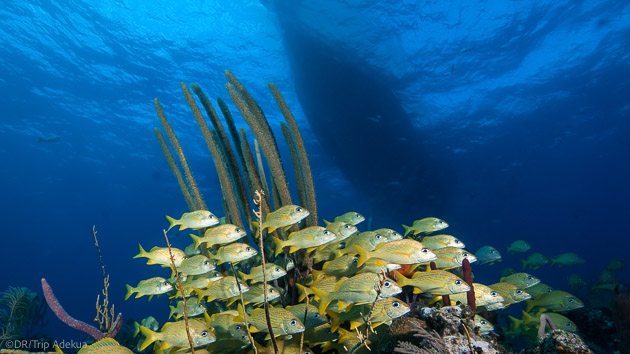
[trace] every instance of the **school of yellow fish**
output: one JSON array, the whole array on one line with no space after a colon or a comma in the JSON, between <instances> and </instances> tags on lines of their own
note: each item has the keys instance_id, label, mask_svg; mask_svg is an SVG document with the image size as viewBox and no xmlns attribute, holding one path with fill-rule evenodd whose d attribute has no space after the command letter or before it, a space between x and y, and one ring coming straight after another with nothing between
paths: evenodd
<instances>
[{"instance_id":1,"label":"school of yellow fish","mask_svg":"<svg viewBox=\"0 0 630 354\"><path fill-rule=\"evenodd\" d=\"M449 295L451 304L466 303L470 286L455 273L464 261L492 264L502 260L498 250L486 245L473 254L465 249L465 244L455 236L435 233L449 226L446 222L434 217L423 218L403 226L405 234L386 228L362 231L356 226L366 219L357 212L348 212L321 226L298 228L300 222L310 214L307 209L294 205L285 205L267 215L259 226L265 235L265 255L257 247L241 240L248 234L237 226L223 223L211 212L203 210L186 213L178 220L167 216L171 228L201 230L203 235L190 234L192 243L183 250L156 246L147 251L140 245L137 258L147 258L147 264L170 268L174 264L180 277L182 289L178 288L174 271L169 278L158 277L140 280L136 287L127 285L126 300L132 295L152 297L167 294L171 300L169 320L160 327L153 316L136 325L136 334L142 334L137 350L143 350L151 346L155 353L189 352L190 348L184 317L185 306L192 343L197 353L252 351L252 337L258 352L274 352L263 306L266 300L269 304L270 325L281 353L311 352L309 348L320 346L322 351L346 352L359 343L358 333L368 326L376 328L410 312L410 305L400 296L405 286L413 293L432 298L431 303L442 301L442 296ZM509 272L495 284L473 283L477 307L491 312L527 300L527 308L521 320L512 317L514 330L535 326L543 311L560 324L560 328L575 331L577 326L561 314L549 313L572 310L584 306L579 299L567 292L550 288L528 273ZM482 335L494 330L492 323L477 314L474 321ZM576 254L565 254L554 260L554 264L573 265L582 261ZM507 251L521 254L530 248L524 241L517 241ZM544 260L532 256L522 263L536 269ZM301 262L305 259L312 260L313 267L305 274L296 268L307 269ZM113 346L106 350L111 353L128 353L121 345L119 351ZM95 344L94 351L113 343L109 341ZM292 230L284 240L276 232ZM263 256L268 260L264 269L261 262ZM433 262L437 269L432 271L428 264Z\"/></svg>"}]
</instances>

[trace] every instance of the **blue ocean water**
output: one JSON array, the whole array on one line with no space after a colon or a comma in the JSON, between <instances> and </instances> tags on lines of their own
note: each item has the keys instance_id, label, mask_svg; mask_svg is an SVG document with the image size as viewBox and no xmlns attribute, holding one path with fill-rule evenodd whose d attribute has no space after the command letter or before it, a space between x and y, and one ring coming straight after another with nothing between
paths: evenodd
<instances>
[{"instance_id":1,"label":"blue ocean water","mask_svg":"<svg viewBox=\"0 0 630 354\"><path fill-rule=\"evenodd\" d=\"M95 314L95 302L103 283L91 228L95 224L106 268L111 277L110 300L123 315L139 319L154 313L162 323L168 313L166 298L123 301L125 286L155 275L159 269L132 258L142 246L164 245L165 216L184 213L187 208L152 132L159 124L153 108L153 98L159 98L184 147L209 209L222 216L222 202L214 165L179 89L179 82L198 82L209 96L228 99L223 70L233 71L260 103L278 136L281 117L265 84L272 80L285 96L302 129L312 162L321 218L330 219L351 209L365 214L372 227L390 227L402 231L402 225L427 216L441 217L451 225L446 231L461 238L471 250L490 244L505 254L502 264L477 268L478 279L494 283L504 267L520 267L519 257L504 253L511 241L522 238L547 257L573 251L585 258L586 264L568 269L547 266L534 273L554 287L567 288L566 275L576 272L594 282L612 257L628 261L630 217L630 4L623 1L487 1L483 2L379 1L185 1L7 1L0 10L0 101L4 111L0 119L0 195L3 226L0 291L10 286L25 286L41 293L40 279L45 276L70 314L89 322ZM54 337L86 339L51 316L45 331ZM186 232L173 233L173 244L184 247L189 240ZM232 105L238 127L246 126ZM626 269L618 277L628 281Z\"/></svg>"}]
</instances>

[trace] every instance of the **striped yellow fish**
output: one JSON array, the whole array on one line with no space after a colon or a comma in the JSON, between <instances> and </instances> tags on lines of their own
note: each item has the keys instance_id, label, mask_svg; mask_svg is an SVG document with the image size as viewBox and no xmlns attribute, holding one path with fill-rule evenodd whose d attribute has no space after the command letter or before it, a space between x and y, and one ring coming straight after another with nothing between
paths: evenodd
<instances>
[{"instance_id":1,"label":"striped yellow fish","mask_svg":"<svg viewBox=\"0 0 630 354\"><path fill-rule=\"evenodd\" d=\"M331 231L336 234L336 240L333 242L341 242L358 232L357 226L343 222L334 222L332 223L327 223L325 228Z\"/></svg>"},{"instance_id":2,"label":"striped yellow fish","mask_svg":"<svg viewBox=\"0 0 630 354\"><path fill-rule=\"evenodd\" d=\"M389 241L394 241L399 240L403 238L403 235L396 231L392 229L386 228L380 228L373 231L375 232L382 235Z\"/></svg>"},{"instance_id":3,"label":"striped yellow fish","mask_svg":"<svg viewBox=\"0 0 630 354\"><path fill-rule=\"evenodd\" d=\"M216 260L219 265L227 262L234 263L242 261L250 258L258 254L258 251L249 245L242 243L233 243L228 245L220 247L217 251L215 255L210 255L210 258Z\"/></svg>"},{"instance_id":4,"label":"striped yellow fish","mask_svg":"<svg viewBox=\"0 0 630 354\"><path fill-rule=\"evenodd\" d=\"M78 354L131 354L134 352L129 349L125 347L120 345L117 341L112 338L104 338L86 347L84 347L78 351Z\"/></svg>"},{"instance_id":5,"label":"striped yellow fish","mask_svg":"<svg viewBox=\"0 0 630 354\"><path fill-rule=\"evenodd\" d=\"M461 267L464 259L468 259L471 264L477 260L475 256L471 253L463 249L454 247L446 247L439 249L433 250L438 259L434 260L437 268L446 270L452 268Z\"/></svg>"},{"instance_id":6,"label":"striped yellow fish","mask_svg":"<svg viewBox=\"0 0 630 354\"><path fill-rule=\"evenodd\" d=\"M304 208L296 205L285 205L267 215L265 220L260 226L263 230L267 228L267 232L271 233L278 228L283 228L288 229L290 226L299 222L308 216L310 212ZM256 222L254 226L258 226Z\"/></svg>"},{"instance_id":7,"label":"striped yellow fish","mask_svg":"<svg viewBox=\"0 0 630 354\"><path fill-rule=\"evenodd\" d=\"M479 283L473 283L474 290L475 296L476 306L485 306L493 304L501 303L505 300L499 293L487 286ZM453 306L458 303L467 304L467 293L461 293L457 294L450 295L450 299ZM434 300L438 300L440 298L434 298Z\"/></svg>"},{"instance_id":8,"label":"striped yellow fish","mask_svg":"<svg viewBox=\"0 0 630 354\"><path fill-rule=\"evenodd\" d=\"M299 299L300 302L304 300L306 296L314 294L315 300L319 301L320 299L318 295L313 292L312 288L317 288L323 292L328 293L333 291L337 283L336 276L326 276L326 277L317 281L312 284L310 288L306 287L301 284L296 284L301 293Z\"/></svg>"},{"instance_id":9,"label":"striped yellow fish","mask_svg":"<svg viewBox=\"0 0 630 354\"><path fill-rule=\"evenodd\" d=\"M249 342L246 329L246 326L244 322L235 321L239 314L237 310L230 310L215 314L214 314L208 318L206 317L207 322L214 328L217 340L231 338L240 341L245 341Z\"/></svg>"},{"instance_id":10,"label":"striped yellow fish","mask_svg":"<svg viewBox=\"0 0 630 354\"><path fill-rule=\"evenodd\" d=\"M272 281L278 279L286 275L287 273L285 269L273 263L266 263L266 281ZM264 278L262 270L262 265L251 268L249 275L239 271L239 274L242 279L250 281L251 283L262 282Z\"/></svg>"},{"instance_id":11,"label":"striped yellow fish","mask_svg":"<svg viewBox=\"0 0 630 354\"><path fill-rule=\"evenodd\" d=\"M283 354L310 354L315 353L304 343L300 344L300 336L293 336L293 338L289 339L288 338L276 340L277 345L278 349L278 353ZM254 344L256 348L258 354L275 354L276 352L274 347L272 341L268 341L266 346L263 347L262 345L255 341ZM300 348L302 348L302 352L300 352Z\"/></svg>"},{"instance_id":12,"label":"striped yellow fish","mask_svg":"<svg viewBox=\"0 0 630 354\"><path fill-rule=\"evenodd\" d=\"M155 277L140 281L135 288L127 284L126 286L127 292L125 298L126 301L133 293L137 293L136 298L138 298L145 295L149 295L149 302L154 295L158 295L163 294L169 291L174 290L172 284L168 282L165 278L159 277Z\"/></svg>"},{"instance_id":13,"label":"striped yellow fish","mask_svg":"<svg viewBox=\"0 0 630 354\"><path fill-rule=\"evenodd\" d=\"M186 300L187 316L192 317L202 314L206 312L206 308L205 304L200 302L196 297L187 297ZM184 316L183 305L183 301L178 301L176 306L169 306L170 310L169 318L174 317L177 321Z\"/></svg>"},{"instance_id":14,"label":"striped yellow fish","mask_svg":"<svg viewBox=\"0 0 630 354\"><path fill-rule=\"evenodd\" d=\"M368 258L377 258L386 261L387 263L408 264L416 264L429 262L437 259L436 254L420 242L410 239L403 239L379 244L372 252L367 251L359 246L353 245L354 248L359 255L359 260L358 265L362 266Z\"/></svg>"},{"instance_id":15,"label":"striped yellow fish","mask_svg":"<svg viewBox=\"0 0 630 354\"><path fill-rule=\"evenodd\" d=\"M502 302L498 303L496 303L490 304L485 306L485 310L488 311L493 311L502 309L506 308L506 305Z\"/></svg>"},{"instance_id":16,"label":"striped yellow fish","mask_svg":"<svg viewBox=\"0 0 630 354\"><path fill-rule=\"evenodd\" d=\"M176 322L165 323L160 332L154 332L140 325L140 331L146 338L139 349L142 351L155 341L161 341L162 343L159 349L163 350L172 347L188 348L190 346L187 334L186 325L185 321L180 321ZM214 342L216 338L212 330L210 330L204 321L196 319L188 319L188 326L194 347L205 345Z\"/></svg>"},{"instance_id":17,"label":"striped yellow fish","mask_svg":"<svg viewBox=\"0 0 630 354\"><path fill-rule=\"evenodd\" d=\"M219 299L225 300L240 294L239 291L237 281L234 276L227 276L217 281L210 283L206 290L195 289L198 298L201 299L207 297L207 302L214 301L212 300ZM248 292L249 288L246 283L241 282L240 283L241 292L243 293Z\"/></svg>"},{"instance_id":18,"label":"striped yellow fish","mask_svg":"<svg viewBox=\"0 0 630 354\"><path fill-rule=\"evenodd\" d=\"M421 241L425 246L433 250L446 247L451 247L464 248L465 244L457 238L451 235L443 234L431 236L425 236Z\"/></svg>"},{"instance_id":19,"label":"striped yellow fish","mask_svg":"<svg viewBox=\"0 0 630 354\"><path fill-rule=\"evenodd\" d=\"M329 276L335 276L339 277L346 276L354 276L359 268L358 264L360 259L352 255L345 255L335 259L331 261L325 262L321 269L323 273ZM320 273L316 271L312 271L315 277Z\"/></svg>"},{"instance_id":20,"label":"striped yellow fish","mask_svg":"<svg viewBox=\"0 0 630 354\"><path fill-rule=\"evenodd\" d=\"M413 222L412 226L402 225L405 231L404 237L411 232L413 236L420 233L430 233L441 230L449 226L445 221L438 218L432 217L427 217Z\"/></svg>"},{"instance_id":21,"label":"striped yellow fish","mask_svg":"<svg viewBox=\"0 0 630 354\"><path fill-rule=\"evenodd\" d=\"M525 291L512 284L503 282L499 282L488 286L500 294L504 299L504 305L508 306L512 304L527 300L531 298L531 295Z\"/></svg>"},{"instance_id":22,"label":"striped yellow fish","mask_svg":"<svg viewBox=\"0 0 630 354\"><path fill-rule=\"evenodd\" d=\"M303 332L305 328L301 321L292 313L282 308L269 308L269 316L272 329L275 337L279 336L299 333ZM251 314L247 316L248 323L253 327L249 329L251 333L262 332L268 332L265 310L260 308L258 308L253 310ZM241 322L244 318L242 305L238 305L239 316L234 320ZM271 335L267 334L267 339L269 339Z\"/></svg>"},{"instance_id":23,"label":"striped yellow fish","mask_svg":"<svg viewBox=\"0 0 630 354\"><path fill-rule=\"evenodd\" d=\"M466 292L470 290L469 285L455 274L441 270L432 270L425 272L415 272L411 280L407 278L399 272L395 271L396 280L400 286L405 286L409 285L414 287L414 293L427 293L436 296L449 295Z\"/></svg>"},{"instance_id":24,"label":"striped yellow fish","mask_svg":"<svg viewBox=\"0 0 630 354\"><path fill-rule=\"evenodd\" d=\"M198 210L188 213L184 213L181 218L177 220L169 216L166 217L170 224L168 231L176 225L180 225L180 231L187 228L196 229L200 229L210 227L219 224L219 219L212 213L206 210Z\"/></svg>"},{"instance_id":25,"label":"striped yellow fish","mask_svg":"<svg viewBox=\"0 0 630 354\"><path fill-rule=\"evenodd\" d=\"M500 282L504 282L512 284L516 286L521 289L526 289L531 287L539 283L540 283L540 279L527 273L521 272L522 273L517 273L504 277L500 278Z\"/></svg>"},{"instance_id":26,"label":"striped yellow fish","mask_svg":"<svg viewBox=\"0 0 630 354\"><path fill-rule=\"evenodd\" d=\"M181 266L177 266L177 270L184 275L198 275L206 273L215 269L215 263L207 257L203 255L196 255L189 258L184 259L180 265ZM174 276L174 274L171 275Z\"/></svg>"},{"instance_id":27,"label":"striped yellow fish","mask_svg":"<svg viewBox=\"0 0 630 354\"><path fill-rule=\"evenodd\" d=\"M293 253L300 249L305 249L309 252L313 250L317 247L333 241L335 240L336 236L332 231L328 230L321 226L313 226L291 233L286 241L283 241L273 236L273 240L276 246L275 255L279 255L284 247L290 247L289 253Z\"/></svg>"},{"instance_id":28,"label":"striped yellow fish","mask_svg":"<svg viewBox=\"0 0 630 354\"><path fill-rule=\"evenodd\" d=\"M331 326L332 331L336 331L342 322L350 322L350 329L352 330L364 324L369 313L372 312L370 319L373 329L383 324L391 324L392 320L402 316L410 311L409 305L394 297L390 297L375 302L372 310L372 304L354 306L349 311L338 313L328 310L327 313L332 319Z\"/></svg>"},{"instance_id":29,"label":"striped yellow fish","mask_svg":"<svg viewBox=\"0 0 630 354\"><path fill-rule=\"evenodd\" d=\"M336 217L333 222L344 222L352 225L356 225L364 221L365 217L359 213L355 212L348 212ZM327 224L328 222L324 220Z\"/></svg>"},{"instance_id":30,"label":"striped yellow fish","mask_svg":"<svg viewBox=\"0 0 630 354\"><path fill-rule=\"evenodd\" d=\"M167 266L171 266L171 259L168 247L154 247L148 252L145 251L139 243L139 254L138 254L132 258L139 258L143 257L148 258L147 264L158 264ZM184 259L186 258L186 254L182 250L175 248L170 248L173 255L175 267L179 267Z\"/></svg>"},{"instance_id":31,"label":"striped yellow fish","mask_svg":"<svg viewBox=\"0 0 630 354\"><path fill-rule=\"evenodd\" d=\"M355 252L352 246L358 246L368 251L372 251L380 244L389 241L386 236L382 234L375 231L366 231L355 235L346 242L346 246L341 253L353 253Z\"/></svg>"},{"instance_id":32,"label":"striped yellow fish","mask_svg":"<svg viewBox=\"0 0 630 354\"><path fill-rule=\"evenodd\" d=\"M258 283L253 285L249 286L249 290L243 294L243 301L246 305L248 304L252 304L255 306L259 306L264 304L264 283ZM267 301L271 302L272 301L280 297L280 293L273 285L267 285ZM233 303L241 300L240 294L228 300L228 306L232 305Z\"/></svg>"},{"instance_id":33,"label":"striped yellow fish","mask_svg":"<svg viewBox=\"0 0 630 354\"><path fill-rule=\"evenodd\" d=\"M526 290L532 297L532 299L536 299L540 296L549 292L553 291L554 289L548 285L543 283L539 283L530 287Z\"/></svg>"},{"instance_id":34,"label":"striped yellow fish","mask_svg":"<svg viewBox=\"0 0 630 354\"><path fill-rule=\"evenodd\" d=\"M181 282L187 297L191 294L195 288L199 289L203 289L207 288L210 283L219 280L223 278L223 275L217 271L213 271L197 276L190 276ZM176 297L181 297L181 293L178 289L177 292L174 296L171 296L171 298Z\"/></svg>"},{"instance_id":35,"label":"striped yellow fish","mask_svg":"<svg viewBox=\"0 0 630 354\"><path fill-rule=\"evenodd\" d=\"M329 261L341 256L342 252L340 248L342 243L336 243L332 242L318 248L315 252L312 257L316 262L325 261Z\"/></svg>"},{"instance_id":36,"label":"striped yellow fish","mask_svg":"<svg viewBox=\"0 0 630 354\"><path fill-rule=\"evenodd\" d=\"M246 235L246 231L237 226L232 224L224 224L214 227L210 228L206 230L203 237L202 237L193 234L189 234L193 241L195 249L199 248L200 245L204 243L209 247L216 244L225 244L233 242L242 238Z\"/></svg>"},{"instance_id":37,"label":"striped yellow fish","mask_svg":"<svg viewBox=\"0 0 630 354\"><path fill-rule=\"evenodd\" d=\"M309 342L312 346L316 346L320 343L323 344L328 342L338 340L339 336L337 332L332 330L331 325L326 323L316 327L307 327L304 333L304 341Z\"/></svg>"},{"instance_id":38,"label":"striped yellow fish","mask_svg":"<svg viewBox=\"0 0 630 354\"><path fill-rule=\"evenodd\" d=\"M337 300L337 307L341 312L350 305L355 304L359 304L370 303L376 300L378 295L378 299L382 299L393 296L402 292L401 287L393 280L374 273L359 274L338 283L333 291L329 293L324 292L317 287L311 287L311 291L320 297L319 311L320 315L324 314L326 309L332 300ZM380 295L376 290L381 287Z\"/></svg>"},{"instance_id":39,"label":"striped yellow fish","mask_svg":"<svg viewBox=\"0 0 630 354\"><path fill-rule=\"evenodd\" d=\"M284 309L292 313L304 323L306 328L312 328L328 323L327 317L322 316L318 313L318 309L312 305L308 305L308 308L305 303L301 303L293 306L288 306ZM306 322L305 319L305 314L306 316Z\"/></svg>"}]
</instances>

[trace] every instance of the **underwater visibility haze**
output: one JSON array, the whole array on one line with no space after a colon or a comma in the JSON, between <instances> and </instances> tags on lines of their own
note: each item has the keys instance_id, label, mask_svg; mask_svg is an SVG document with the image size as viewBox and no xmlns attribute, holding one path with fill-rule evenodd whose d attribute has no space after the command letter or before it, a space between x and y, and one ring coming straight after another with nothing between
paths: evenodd
<instances>
[{"instance_id":1,"label":"underwater visibility haze","mask_svg":"<svg viewBox=\"0 0 630 354\"><path fill-rule=\"evenodd\" d=\"M116 2L9 0L0 9L0 103L4 110L0 119L0 211L3 219L0 293L14 287L27 287L43 299L40 279L45 277L69 315L90 323L96 314L95 302L103 287L102 271L92 230L94 224L109 284L109 300L127 321L153 316L163 325L169 316L168 297L125 299L126 286L158 275L168 278L168 271L134 258L139 244L146 249L167 246L162 231L170 226L164 215L178 218L190 210L155 138L154 127L163 128L155 112L154 99L158 98L181 143L208 210L220 218L225 216L221 185L210 153L181 91L180 82L199 85L218 110L216 97L224 99L238 128L245 128L253 150L253 135L229 95L224 70L232 71L261 107L277 140L294 203L299 203L289 150L279 125L285 120L266 84L273 81L294 114L308 153L317 200L318 225L352 210L366 217L356 227L363 232L387 227L404 235L413 221L433 216L448 223L448 228L430 230L456 236L479 259L472 263L476 283L497 284L507 268L531 273L555 289L570 291L586 303L585 309L604 308L612 312L616 296L627 292L630 212L630 4L624 1L371 1L215 0L167 1L121 0ZM33 331L57 339L85 341L91 338L64 325L49 309ZM494 327L504 326L503 340L515 331L508 314L528 323L524 303L502 310ZM190 231L175 227L167 233L173 246L183 250L191 242ZM501 262L481 265L479 250L490 245L502 254ZM344 250L359 257L378 258L379 248L356 250L348 240ZM541 253L546 264L535 264L534 253ZM239 243L256 241L251 230ZM562 312L580 327L578 315ZM411 290L397 297L408 301ZM589 332L580 328L587 343ZM517 340L509 345L527 346Z\"/></svg>"}]
</instances>

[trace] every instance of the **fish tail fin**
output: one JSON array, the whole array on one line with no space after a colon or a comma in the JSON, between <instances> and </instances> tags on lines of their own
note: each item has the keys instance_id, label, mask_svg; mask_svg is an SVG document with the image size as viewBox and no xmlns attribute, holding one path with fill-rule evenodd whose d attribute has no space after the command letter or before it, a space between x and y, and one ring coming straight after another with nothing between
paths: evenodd
<instances>
[{"instance_id":1,"label":"fish tail fin","mask_svg":"<svg viewBox=\"0 0 630 354\"><path fill-rule=\"evenodd\" d=\"M320 276L324 274L323 270L318 270L314 269L311 271L312 277L313 275L313 279L314 283L318 278L319 280Z\"/></svg>"},{"instance_id":2,"label":"fish tail fin","mask_svg":"<svg viewBox=\"0 0 630 354\"><path fill-rule=\"evenodd\" d=\"M127 293L126 294L124 300L126 300L135 292L133 287L132 287L128 284L126 284Z\"/></svg>"},{"instance_id":3,"label":"fish tail fin","mask_svg":"<svg viewBox=\"0 0 630 354\"><path fill-rule=\"evenodd\" d=\"M247 280L247 274L246 274L241 271L236 272L238 273L241 279L246 280Z\"/></svg>"},{"instance_id":4,"label":"fish tail fin","mask_svg":"<svg viewBox=\"0 0 630 354\"><path fill-rule=\"evenodd\" d=\"M140 327L140 331L145 337L145 339L139 349L141 351L142 351L147 348L147 347L158 339L159 335L158 333L154 332L147 328L141 325Z\"/></svg>"},{"instance_id":5,"label":"fish tail fin","mask_svg":"<svg viewBox=\"0 0 630 354\"><path fill-rule=\"evenodd\" d=\"M283 241L278 238L274 236L272 236L273 241L276 247L274 254L276 257L283 251Z\"/></svg>"},{"instance_id":6,"label":"fish tail fin","mask_svg":"<svg viewBox=\"0 0 630 354\"><path fill-rule=\"evenodd\" d=\"M353 245L354 250L355 249L359 256L357 267L361 267L367 260L369 258L368 253L367 251L359 246L355 245Z\"/></svg>"},{"instance_id":7,"label":"fish tail fin","mask_svg":"<svg viewBox=\"0 0 630 354\"><path fill-rule=\"evenodd\" d=\"M527 312L526 311L522 311L523 316L522 319L522 323L524 324L529 323L533 321L535 321L533 317ZM543 313L541 312L543 311L539 311L537 315L537 316Z\"/></svg>"},{"instance_id":8,"label":"fish tail fin","mask_svg":"<svg viewBox=\"0 0 630 354\"><path fill-rule=\"evenodd\" d=\"M145 251L141 245L142 244L138 244L139 250L139 254L135 255L133 258L138 258L145 257L147 256L147 252Z\"/></svg>"},{"instance_id":9,"label":"fish tail fin","mask_svg":"<svg viewBox=\"0 0 630 354\"><path fill-rule=\"evenodd\" d=\"M167 232L171 230L170 229L177 225L178 225L178 221L171 217L167 215L165 216L170 225L169 224L169 229L168 227Z\"/></svg>"},{"instance_id":10,"label":"fish tail fin","mask_svg":"<svg viewBox=\"0 0 630 354\"><path fill-rule=\"evenodd\" d=\"M409 279L399 272L398 271L394 271L395 279L398 285L403 286L410 285L408 284L409 280Z\"/></svg>"},{"instance_id":11,"label":"fish tail fin","mask_svg":"<svg viewBox=\"0 0 630 354\"><path fill-rule=\"evenodd\" d=\"M238 316L237 316L233 318L233 322L244 322L245 314L244 308L243 307L241 303L238 303L237 308Z\"/></svg>"},{"instance_id":12,"label":"fish tail fin","mask_svg":"<svg viewBox=\"0 0 630 354\"><path fill-rule=\"evenodd\" d=\"M404 224L402 225L405 231L404 235L402 236L404 237L408 236L407 235L410 231L410 226L404 225Z\"/></svg>"},{"instance_id":13,"label":"fish tail fin","mask_svg":"<svg viewBox=\"0 0 630 354\"><path fill-rule=\"evenodd\" d=\"M512 329L513 331L519 328L522 323L523 323L523 320L520 320L512 316L508 316L509 319L512 323Z\"/></svg>"},{"instance_id":14,"label":"fish tail fin","mask_svg":"<svg viewBox=\"0 0 630 354\"><path fill-rule=\"evenodd\" d=\"M319 309L319 314L324 316L325 312L326 308L327 308L331 301L328 297L328 293L325 292L317 288L310 288L310 289L314 294L320 298Z\"/></svg>"},{"instance_id":15,"label":"fish tail fin","mask_svg":"<svg viewBox=\"0 0 630 354\"><path fill-rule=\"evenodd\" d=\"M299 302L301 302L305 299L308 294L308 288L302 284L296 283L296 287L297 285L299 292L300 290Z\"/></svg>"},{"instance_id":16,"label":"fish tail fin","mask_svg":"<svg viewBox=\"0 0 630 354\"><path fill-rule=\"evenodd\" d=\"M323 220L323 221L325 224L325 226L327 226L332 223L324 219Z\"/></svg>"},{"instance_id":17,"label":"fish tail fin","mask_svg":"<svg viewBox=\"0 0 630 354\"><path fill-rule=\"evenodd\" d=\"M527 306L525 311L527 312L530 312L533 307L535 306L535 302L531 300L527 300L527 302L526 300Z\"/></svg>"},{"instance_id":18,"label":"fish tail fin","mask_svg":"<svg viewBox=\"0 0 630 354\"><path fill-rule=\"evenodd\" d=\"M329 316L331 319L331 332L333 332L337 331L337 330L341 324L342 321L340 321L339 316L340 318L339 313L334 312L329 310L326 311L326 312Z\"/></svg>"},{"instance_id":19,"label":"fish tail fin","mask_svg":"<svg viewBox=\"0 0 630 354\"><path fill-rule=\"evenodd\" d=\"M170 305L169 304L170 312L168 318L169 319L175 314L176 308L174 306Z\"/></svg>"},{"instance_id":20,"label":"fish tail fin","mask_svg":"<svg viewBox=\"0 0 630 354\"><path fill-rule=\"evenodd\" d=\"M189 234L195 246L194 248L196 249L200 248L198 247L204 242L200 240L203 238L201 237L193 234Z\"/></svg>"},{"instance_id":21,"label":"fish tail fin","mask_svg":"<svg viewBox=\"0 0 630 354\"><path fill-rule=\"evenodd\" d=\"M522 267L523 271L525 269L527 264L525 260L521 259Z\"/></svg>"}]
</instances>

